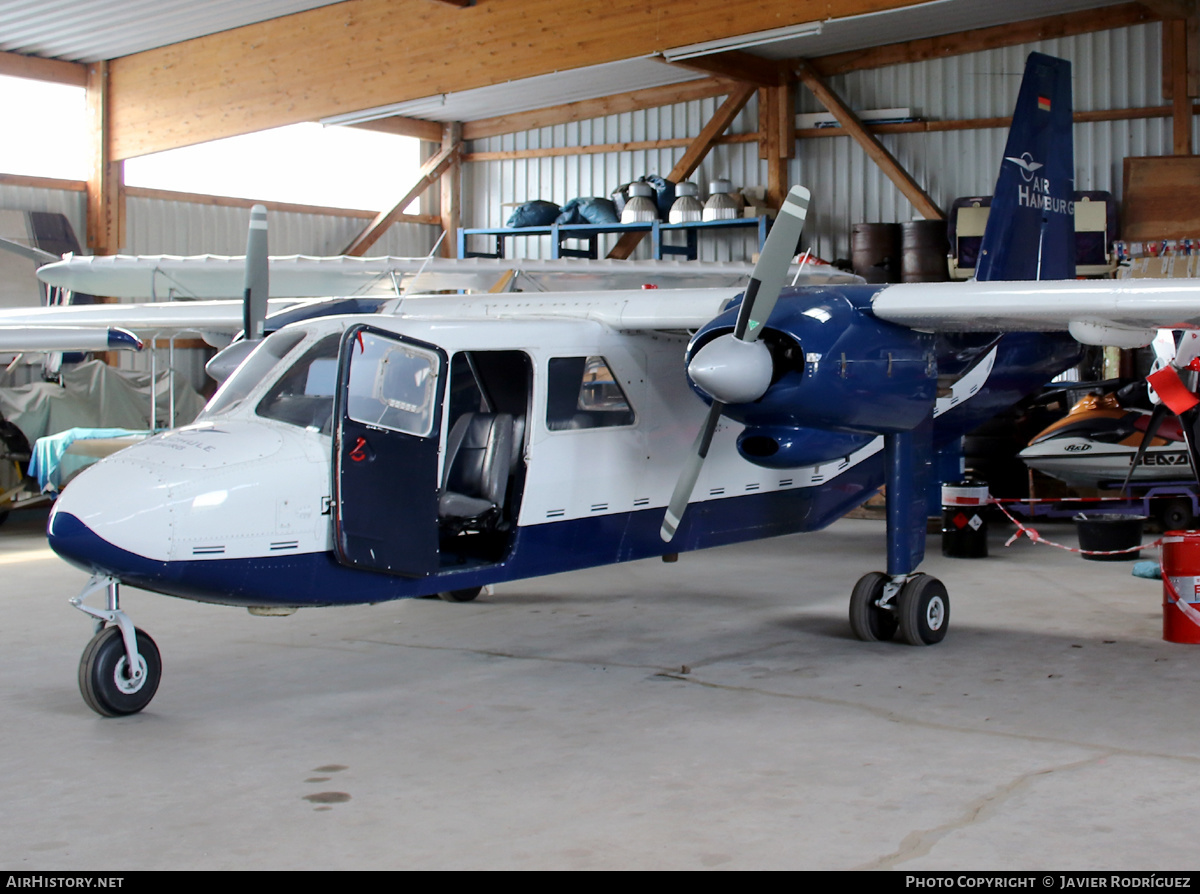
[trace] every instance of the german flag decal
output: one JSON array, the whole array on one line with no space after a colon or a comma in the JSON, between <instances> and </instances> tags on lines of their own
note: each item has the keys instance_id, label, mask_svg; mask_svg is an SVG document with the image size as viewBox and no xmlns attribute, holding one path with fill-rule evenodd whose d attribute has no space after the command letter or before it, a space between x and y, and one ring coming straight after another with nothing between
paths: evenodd
<instances>
[{"instance_id":1,"label":"german flag decal","mask_svg":"<svg viewBox=\"0 0 1200 894\"><path fill-rule=\"evenodd\" d=\"M1051 111L1051 102L1049 98L1040 96L1038 98L1038 108L1040 111L1049 112Z\"/></svg>"}]
</instances>

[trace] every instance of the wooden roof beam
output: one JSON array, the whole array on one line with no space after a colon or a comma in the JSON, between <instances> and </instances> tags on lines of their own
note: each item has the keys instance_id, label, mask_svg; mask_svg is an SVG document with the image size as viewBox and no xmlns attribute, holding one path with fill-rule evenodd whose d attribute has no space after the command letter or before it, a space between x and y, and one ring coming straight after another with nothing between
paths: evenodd
<instances>
[{"instance_id":1,"label":"wooden roof beam","mask_svg":"<svg viewBox=\"0 0 1200 894\"><path fill-rule=\"evenodd\" d=\"M348 126L374 131L415 138L437 143L441 142L443 126L441 122L398 116L397 115L354 124Z\"/></svg>"},{"instance_id":2,"label":"wooden roof beam","mask_svg":"<svg viewBox=\"0 0 1200 894\"><path fill-rule=\"evenodd\" d=\"M786 63L760 57L741 51L734 50L677 60L661 57L662 61L668 64L706 73L714 76L753 84L760 87L774 87L786 82L790 76L790 70Z\"/></svg>"},{"instance_id":3,"label":"wooden roof beam","mask_svg":"<svg viewBox=\"0 0 1200 894\"><path fill-rule=\"evenodd\" d=\"M385 211L381 211L367 226L346 248L341 254L352 256L362 256L386 231L399 218L406 207L437 180L458 157L462 150L462 141L446 145L421 167L417 181L393 207Z\"/></svg>"},{"instance_id":4,"label":"wooden roof beam","mask_svg":"<svg viewBox=\"0 0 1200 894\"><path fill-rule=\"evenodd\" d=\"M346 0L328 5L115 59L111 63L113 158L122 159L299 122L562 71L657 54L678 47L821 20L916 5L920 0L709 0L691 0L683 10L676 4L649 4L642 0L503 0L462 9L426 0Z\"/></svg>"},{"instance_id":5,"label":"wooden roof beam","mask_svg":"<svg viewBox=\"0 0 1200 894\"><path fill-rule=\"evenodd\" d=\"M809 64L819 76L828 77L846 72L949 57L985 50L1124 27L1158 20L1161 16L1138 3L1125 4L1023 21L987 28L975 29L929 38L896 43L808 59Z\"/></svg>"},{"instance_id":6,"label":"wooden roof beam","mask_svg":"<svg viewBox=\"0 0 1200 894\"><path fill-rule=\"evenodd\" d=\"M569 123L730 94L735 83L718 77L651 88L640 89L619 94L463 123L463 138L467 141Z\"/></svg>"},{"instance_id":7,"label":"wooden roof beam","mask_svg":"<svg viewBox=\"0 0 1200 894\"><path fill-rule=\"evenodd\" d=\"M925 219L944 219L944 215L921 186L911 177L875 136L866 129L858 117L826 84L805 61L799 60L796 64L795 70L802 83L811 90L824 107L836 118L843 129L860 144L869 157L877 164Z\"/></svg>"},{"instance_id":8,"label":"wooden roof beam","mask_svg":"<svg viewBox=\"0 0 1200 894\"><path fill-rule=\"evenodd\" d=\"M743 84L734 90L689 146L665 179L677 183L687 179L701 163L718 139L758 89L752 84ZM624 233L606 257L617 259L627 259L644 237L645 233Z\"/></svg>"},{"instance_id":9,"label":"wooden roof beam","mask_svg":"<svg viewBox=\"0 0 1200 894\"><path fill-rule=\"evenodd\" d=\"M87 87L88 68L85 64L0 51L0 75L58 83L81 87Z\"/></svg>"}]
</instances>

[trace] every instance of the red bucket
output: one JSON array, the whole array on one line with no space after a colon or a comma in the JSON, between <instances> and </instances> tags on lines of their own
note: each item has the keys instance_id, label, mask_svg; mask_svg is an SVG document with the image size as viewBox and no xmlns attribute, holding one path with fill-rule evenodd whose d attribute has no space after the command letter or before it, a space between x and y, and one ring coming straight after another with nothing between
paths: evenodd
<instances>
[{"instance_id":1,"label":"red bucket","mask_svg":"<svg viewBox=\"0 0 1200 894\"><path fill-rule=\"evenodd\" d=\"M1169 531L1164 534L1161 560L1163 588L1163 639L1169 642L1191 644L1200 644L1200 531Z\"/></svg>"}]
</instances>

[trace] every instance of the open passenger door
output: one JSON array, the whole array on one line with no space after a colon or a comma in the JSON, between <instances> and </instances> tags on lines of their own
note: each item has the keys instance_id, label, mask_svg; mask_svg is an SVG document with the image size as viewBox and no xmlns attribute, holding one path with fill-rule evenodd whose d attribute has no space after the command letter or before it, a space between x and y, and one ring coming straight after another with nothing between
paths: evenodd
<instances>
[{"instance_id":1,"label":"open passenger door","mask_svg":"<svg viewBox=\"0 0 1200 894\"><path fill-rule=\"evenodd\" d=\"M439 489L438 460L446 354L434 346L365 325L348 327L340 348L333 471L335 553L344 565L419 578L439 570L438 493Z\"/></svg>"}]
</instances>

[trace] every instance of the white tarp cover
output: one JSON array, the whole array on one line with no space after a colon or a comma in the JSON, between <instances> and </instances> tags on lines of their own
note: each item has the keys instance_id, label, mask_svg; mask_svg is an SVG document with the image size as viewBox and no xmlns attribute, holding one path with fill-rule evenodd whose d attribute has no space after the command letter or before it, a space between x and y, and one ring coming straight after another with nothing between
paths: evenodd
<instances>
[{"instance_id":1,"label":"white tarp cover","mask_svg":"<svg viewBox=\"0 0 1200 894\"><path fill-rule=\"evenodd\" d=\"M73 428L119 428L141 430L150 428L150 377L148 373L133 373L118 370L97 359L62 369L62 385L44 382L0 389L0 414L21 429L31 445L39 438ZM191 422L204 405L204 399L187 384L185 377L177 375L175 379L175 426ZM171 425L169 417L169 378L164 372L157 381L157 428Z\"/></svg>"}]
</instances>

